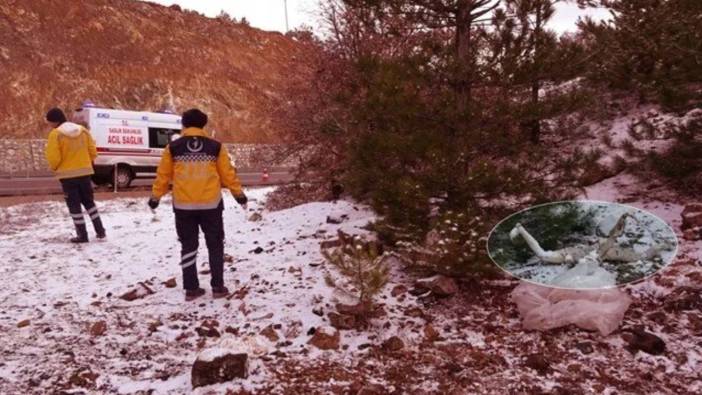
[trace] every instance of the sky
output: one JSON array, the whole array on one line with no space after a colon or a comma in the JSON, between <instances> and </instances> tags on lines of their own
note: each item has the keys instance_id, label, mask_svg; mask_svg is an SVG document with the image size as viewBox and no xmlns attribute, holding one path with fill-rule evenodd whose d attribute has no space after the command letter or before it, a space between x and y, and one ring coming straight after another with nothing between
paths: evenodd
<instances>
[{"instance_id":1,"label":"sky","mask_svg":"<svg viewBox=\"0 0 702 395\"><path fill-rule=\"evenodd\" d=\"M154 2L166 5L179 4L182 8L195 10L207 16L215 17L223 10L233 17L240 19L244 16L252 26L265 30L284 32L286 27L285 18L285 0L149 0ZM572 4L558 4L557 13L551 23L551 28L559 32L572 31L576 28L575 24L579 16L590 15L598 19L606 18L609 14L604 10L581 10ZM318 24L315 14L319 0L287 0L289 25L291 29L305 25L316 28Z\"/></svg>"}]
</instances>

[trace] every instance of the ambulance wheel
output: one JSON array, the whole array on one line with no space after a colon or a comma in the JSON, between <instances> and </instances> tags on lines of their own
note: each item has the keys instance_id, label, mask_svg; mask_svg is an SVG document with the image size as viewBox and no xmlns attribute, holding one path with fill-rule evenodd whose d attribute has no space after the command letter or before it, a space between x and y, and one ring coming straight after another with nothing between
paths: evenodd
<instances>
[{"instance_id":1,"label":"ambulance wheel","mask_svg":"<svg viewBox=\"0 0 702 395\"><path fill-rule=\"evenodd\" d=\"M112 182L113 184L116 180L117 188L128 188L134 178L134 174L129 166L125 165L121 165L117 167L116 174L112 174Z\"/></svg>"}]
</instances>

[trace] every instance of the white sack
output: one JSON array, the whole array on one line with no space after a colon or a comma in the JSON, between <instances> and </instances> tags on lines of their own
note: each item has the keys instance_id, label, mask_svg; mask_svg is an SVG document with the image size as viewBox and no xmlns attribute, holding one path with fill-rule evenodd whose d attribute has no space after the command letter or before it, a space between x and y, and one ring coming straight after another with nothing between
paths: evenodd
<instances>
[{"instance_id":1,"label":"white sack","mask_svg":"<svg viewBox=\"0 0 702 395\"><path fill-rule=\"evenodd\" d=\"M626 311L631 303L631 298L625 293L617 289L589 290L577 290L550 288L523 282L511 292L512 300L516 303L525 329L543 331L572 324L587 330L598 331L604 336L608 335L618 328Z\"/></svg>"}]
</instances>

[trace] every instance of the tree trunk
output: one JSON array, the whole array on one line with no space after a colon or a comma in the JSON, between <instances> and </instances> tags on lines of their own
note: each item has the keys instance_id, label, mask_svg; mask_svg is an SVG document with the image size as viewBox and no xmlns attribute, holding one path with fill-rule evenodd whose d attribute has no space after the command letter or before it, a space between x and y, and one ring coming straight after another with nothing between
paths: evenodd
<instances>
[{"instance_id":1,"label":"tree trunk","mask_svg":"<svg viewBox=\"0 0 702 395\"><path fill-rule=\"evenodd\" d=\"M532 34L532 38L534 70L534 78L532 82L531 95L532 106L534 113L533 118L530 123L530 139L532 143L539 144L541 135L540 118L539 93L541 85L540 76L541 71L540 62L539 40L542 28L542 5L537 3L535 26Z\"/></svg>"},{"instance_id":2,"label":"tree trunk","mask_svg":"<svg viewBox=\"0 0 702 395\"><path fill-rule=\"evenodd\" d=\"M472 22L472 16L468 1L460 0L457 5L455 42L456 46L456 58L459 66L458 68L457 91L458 97L457 104L459 112L468 114L470 109L472 98L472 86L473 74L475 70L472 52L472 34L471 30Z\"/></svg>"}]
</instances>

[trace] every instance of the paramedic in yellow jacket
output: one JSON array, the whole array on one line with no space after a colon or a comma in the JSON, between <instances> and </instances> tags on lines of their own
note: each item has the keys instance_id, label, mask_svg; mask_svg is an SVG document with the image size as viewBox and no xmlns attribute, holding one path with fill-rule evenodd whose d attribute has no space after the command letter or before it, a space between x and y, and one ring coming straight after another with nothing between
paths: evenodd
<instances>
[{"instance_id":1,"label":"paramedic in yellow jacket","mask_svg":"<svg viewBox=\"0 0 702 395\"><path fill-rule=\"evenodd\" d=\"M85 209L93 223L98 240L105 238L106 234L94 200L91 176L94 172L92 164L97 155L94 141L88 130L81 126L68 121L63 111L57 108L52 108L46 115L46 120L53 128L49 134L46 150L46 158L51 169L61 183L65 199L78 236L70 240L74 243L85 243L89 241L84 217L82 213L81 204Z\"/></svg>"},{"instance_id":2,"label":"paramedic in yellow jacket","mask_svg":"<svg viewBox=\"0 0 702 395\"><path fill-rule=\"evenodd\" d=\"M229 292L223 281L224 243L222 186L228 188L239 204L246 208L247 200L235 171L230 162L227 150L221 143L209 137L203 129L208 121L207 115L197 109L191 109L182 114L183 129L179 138L171 142L164 150L157 172L157 177L153 185L149 206L153 209L157 209L160 199L169 191L169 183L173 184L172 192L177 234L181 243L181 265L186 300L192 300L206 293L199 285L196 265L198 246L199 227L203 231L208 249L212 291L215 298L227 296Z\"/></svg>"}]
</instances>

